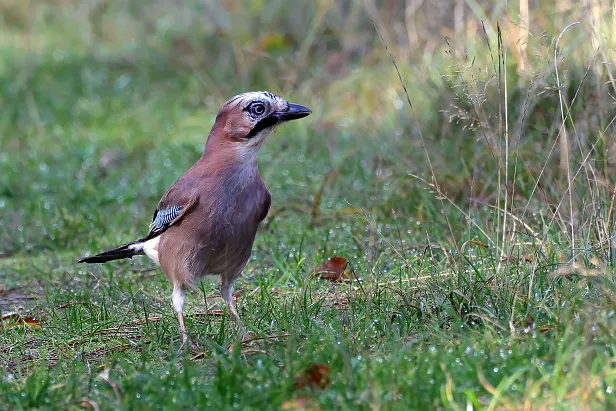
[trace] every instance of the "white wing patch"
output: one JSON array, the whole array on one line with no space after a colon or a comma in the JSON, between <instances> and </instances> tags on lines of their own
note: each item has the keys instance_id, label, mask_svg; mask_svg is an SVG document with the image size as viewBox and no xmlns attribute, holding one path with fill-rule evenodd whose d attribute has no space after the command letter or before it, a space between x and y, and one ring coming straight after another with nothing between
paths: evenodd
<instances>
[{"instance_id":1,"label":"white wing patch","mask_svg":"<svg viewBox=\"0 0 616 411\"><path fill-rule=\"evenodd\" d=\"M158 254L158 244L160 239L160 235L144 242L132 245L131 248L135 250L141 250L151 259L158 265L160 265Z\"/></svg>"}]
</instances>

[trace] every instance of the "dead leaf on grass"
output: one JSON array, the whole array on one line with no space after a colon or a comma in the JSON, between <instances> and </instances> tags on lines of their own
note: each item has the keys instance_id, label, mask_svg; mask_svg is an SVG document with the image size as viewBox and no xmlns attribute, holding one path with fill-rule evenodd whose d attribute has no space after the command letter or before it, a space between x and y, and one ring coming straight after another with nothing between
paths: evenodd
<instances>
[{"instance_id":1,"label":"dead leaf on grass","mask_svg":"<svg viewBox=\"0 0 616 411\"><path fill-rule=\"evenodd\" d=\"M315 364L305 370L303 374L296 376L294 380L296 389L300 390L306 387L314 388L318 388L322 389L328 387L331 383L330 375L330 371L328 366L324 364Z\"/></svg>"},{"instance_id":2,"label":"dead leaf on grass","mask_svg":"<svg viewBox=\"0 0 616 411\"><path fill-rule=\"evenodd\" d=\"M332 281L341 281L339 280L350 278L350 270L347 270L348 264L348 260L343 257L336 256L322 263L315 269L313 273L319 275L321 279Z\"/></svg>"},{"instance_id":3,"label":"dead leaf on grass","mask_svg":"<svg viewBox=\"0 0 616 411\"><path fill-rule=\"evenodd\" d=\"M42 327L39 321L33 316L25 315L15 312L10 312L3 315L1 319L0 324L3 328L13 327L23 325L36 330L40 330Z\"/></svg>"},{"instance_id":4,"label":"dead leaf on grass","mask_svg":"<svg viewBox=\"0 0 616 411\"><path fill-rule=\"evenodd\" d=\"M476 245L483 248L489 248L489 246L485 244L475 240L469 240L468 242L472 244Z\"/></svg>"}]
</instances>

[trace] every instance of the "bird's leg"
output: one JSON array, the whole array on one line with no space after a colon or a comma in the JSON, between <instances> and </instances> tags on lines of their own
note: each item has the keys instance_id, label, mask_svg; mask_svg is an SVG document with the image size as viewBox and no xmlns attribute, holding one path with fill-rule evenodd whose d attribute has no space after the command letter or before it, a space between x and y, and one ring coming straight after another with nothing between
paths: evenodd
<instances>
[{"instance_id":1,"label":"bird's leg","mask_svg":"<svg viewBox=\"0 0 616 411\"><path fill-rule=\"evenodd\" d=\"M185 348L188 341L188 337L184 322L183 315L183 308L185 300L185 291L182 285L174 282L174 287L172 295L172 302L175 313L176 312L182 336L182 343L178 351L178 356L183 352Z\"/></svg>"},{"instance_id":2,"label":"bird's leg","mask_svg":"<svg viewBox=\"0 0 616 411\"><path fill-rule=\"evenodd\" d=\"M233 303L233 289L232 285L223 283L221 287L221 293L222 297L235 320L238 328L238 336L243 342L247 334L246 329L241 320L239 316Z\"/></svg>"}]
</instances>

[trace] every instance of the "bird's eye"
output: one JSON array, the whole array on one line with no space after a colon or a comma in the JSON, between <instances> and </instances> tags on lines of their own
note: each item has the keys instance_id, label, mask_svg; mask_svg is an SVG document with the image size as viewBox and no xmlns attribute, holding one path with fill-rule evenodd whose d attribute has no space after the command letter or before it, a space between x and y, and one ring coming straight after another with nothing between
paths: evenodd
<instances>
[{"instance_id":1,"label":"bird's eye","mask_svg":"<svg viewBox=\"0 0 616 411\"><path fill-rule=\"evenodd\" d=\"M255 103L250 106L250 110L253 115L259 116L265 113L265 108L264 104L260 103Z\"/></svg>"}]
</instances>

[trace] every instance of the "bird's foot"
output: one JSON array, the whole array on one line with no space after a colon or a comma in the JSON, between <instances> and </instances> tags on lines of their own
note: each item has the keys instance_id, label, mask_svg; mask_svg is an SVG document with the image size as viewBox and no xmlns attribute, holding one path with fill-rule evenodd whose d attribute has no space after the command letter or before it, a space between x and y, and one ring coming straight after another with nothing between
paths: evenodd
<instances>
[{"instance_id":1,"label":"bird's foot","mask_svg":"<svg viewBox=\"0 0 616 411\"><path fill-rule=\"evenodd\" d=\"M183 334L183 337L182 342L178 350L177 349L176 357L181 357L188 347L189 354L190 353L198 348L189 340L189 339L186 334Z\"/></svg>"},{"instance_id":2,"label":"bird's foot","mask_svg":"<svg viewBox=\"0 0 616 411\"><path fill-rule=\"evenodd\" d=\"M249 342L253 339L253 335L244 328L241 328L238 332L237 336L236 337L231 343L228 347L228 348L231 352L237 344L241 346Z\"/></svg>"},{"instance_id":3,"label":"bird's foot","mask_svg":"<svg viewBox=\"0 0 616 411\"><path fill-rule=\"evenodd\" d=\"M179 358L184 354L186 347L187 344L183 342L179 348L176 353L176 357Z\"/></svg>"},{"instance_id":4,"label":"bird's foot","mask_svg":"<svg viewBox=\"0 0 616 411\"><path fill-rule=\"evenodd\" d=\"M251 341L253 337L252 333L248 332L247 333L245 329L244 332L240 333L242 334L238 336L238 340L242 339L241 340L241 342L244 343Z\"/></svg>"}]
</instances>

